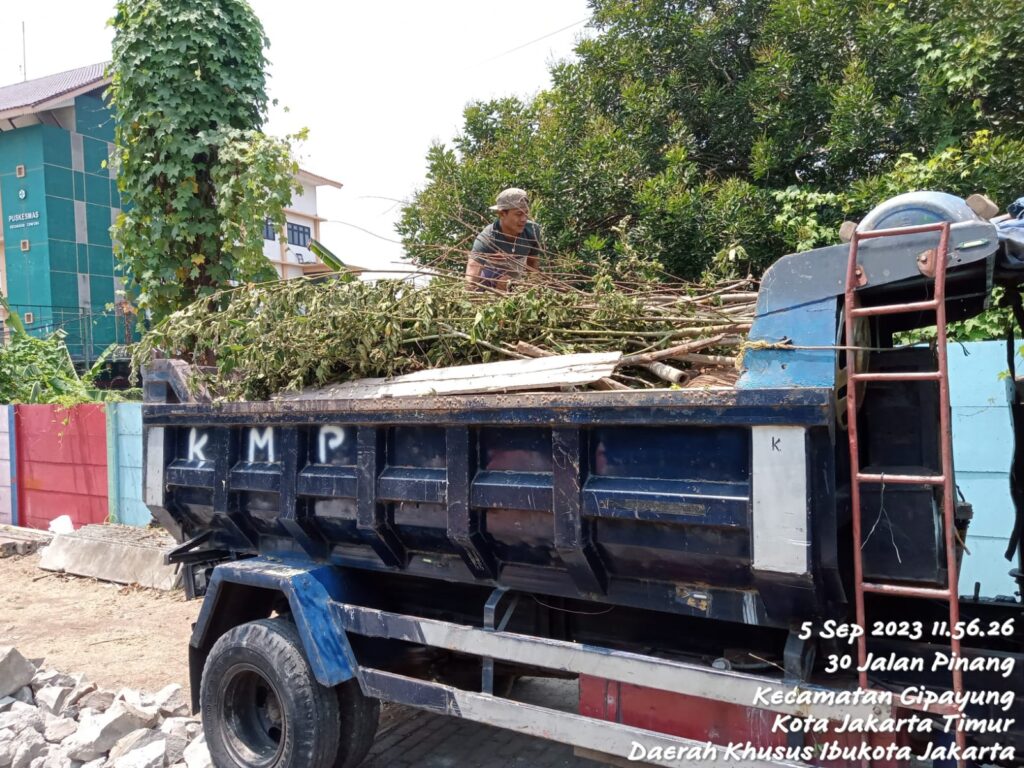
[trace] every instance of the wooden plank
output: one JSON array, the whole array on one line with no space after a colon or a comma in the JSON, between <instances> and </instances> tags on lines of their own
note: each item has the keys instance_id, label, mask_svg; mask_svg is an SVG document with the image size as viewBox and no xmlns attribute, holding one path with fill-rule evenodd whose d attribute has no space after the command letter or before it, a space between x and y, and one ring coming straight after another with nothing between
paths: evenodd
<instances>
[{"instance_id":1,"label":"wooden plank","mask_svg":"<svg viewBox=\"0 0 1024 768\"><path fill-rule=\"evenodd\" d=\"M368 399L395 397L482 393L556 388L564 386L589 384L610 375L623 355L619 352L587 353L431 369L388 379L366 379L280 395L280 400L299 400Z\"/></svg>"}]
</instances>

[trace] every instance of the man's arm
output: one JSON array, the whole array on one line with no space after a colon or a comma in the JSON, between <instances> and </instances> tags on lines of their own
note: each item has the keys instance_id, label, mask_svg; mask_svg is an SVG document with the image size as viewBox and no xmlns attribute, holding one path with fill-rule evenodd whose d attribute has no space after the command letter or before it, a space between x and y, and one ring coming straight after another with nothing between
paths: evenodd
<instances>
[{"instance_id":1,"label":"man's arm","mask_svg":"<svg viewBox=\"0 0 1024 768\"><path fill-rule=\"evenodd\" d=\"M476 289L481 283L482 264L471 254L468 258L465 273L466 286L471 289Z\"/></svg>"}]
</instances>

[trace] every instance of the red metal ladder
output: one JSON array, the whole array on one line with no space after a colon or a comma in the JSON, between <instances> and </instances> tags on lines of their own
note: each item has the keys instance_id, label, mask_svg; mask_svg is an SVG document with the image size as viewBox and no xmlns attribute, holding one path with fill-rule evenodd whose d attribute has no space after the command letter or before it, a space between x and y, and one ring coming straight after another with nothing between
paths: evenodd
<instances>
[{"instance_id":1,"label":"red metal ladder","mask_svg":"<svg viewBox=\"0 0 1024 768\"><path fill-rule=\"evenodd\" d=\"M868 689L868 673L863 668L867 659L867 627L864 596L867 592L902 597L920 597L944 600L949 604L950 647L955 659L960 657L960 640L956 635L960 615L955 525L955 484L953 474L945 296L946 265L948 256L950 225L945 222L920 226L855 233L850 243L845 289L844 315L847 351L847 425L850 451L851 501L854 554L854 580L857 624L865 630L858 639L859 685ZM945 588L926 588L894 583L865 582L863 577L861 499L861 485L885 483L942 486L942 514L947 565L947 584ZM857 431L858 382L937 381L939 386L939 419L941 475L907 475L861 472ZM857 288L866 281L858 259L858 245L865 240L925 233L939 232L939 243L934 253L934 287L932 299L923 301L864 307L859 305ZM938 367L936 371L876 373L856 371L853 343L855 322L861 318L933 310L936 319ZM955 666L952 675L953 689L958 696L963 693L962 670ZM955 740L962 751L965 745L965 733L958 729Z\"/></svg>"}]
</instances>

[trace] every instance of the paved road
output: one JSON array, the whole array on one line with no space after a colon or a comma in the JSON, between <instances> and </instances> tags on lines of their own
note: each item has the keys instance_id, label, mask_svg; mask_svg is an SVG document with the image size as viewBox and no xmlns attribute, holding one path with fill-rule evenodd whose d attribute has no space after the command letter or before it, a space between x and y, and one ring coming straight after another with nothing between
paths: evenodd
<instances>
[{"instance_id":1,"label":"paved road","mask_svg":"<svg viewBox=\"0 0 1024 768\"><path fill-rule=\"evenodd\" d=\"M482 725L463 720L410 709L401 711L379 735L362 768L602 768L602 764L575 757L571 747L502 729ZM575 703L575 682L529 678L517 683L514 698L561 709L571 709Z\"/></svg>"}]
</instances>

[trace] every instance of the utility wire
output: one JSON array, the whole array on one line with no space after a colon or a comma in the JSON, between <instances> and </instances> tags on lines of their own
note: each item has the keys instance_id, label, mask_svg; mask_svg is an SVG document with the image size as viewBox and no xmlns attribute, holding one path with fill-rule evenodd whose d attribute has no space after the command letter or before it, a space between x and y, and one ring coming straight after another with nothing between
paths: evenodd
<instances>
[{"instance_id":1,"label":"utility wire","mask_svg":"<svg viewBox=\"0 0 1024 768\"><path fill-rule=\"evenodd\" d=\"M584 23L590 20L589 16L561 28L496 55L486 60L485 63L494 61L502 57L518 51L529 46Z\"/></svg>"}]
</instances>

